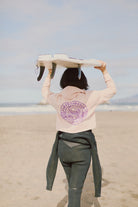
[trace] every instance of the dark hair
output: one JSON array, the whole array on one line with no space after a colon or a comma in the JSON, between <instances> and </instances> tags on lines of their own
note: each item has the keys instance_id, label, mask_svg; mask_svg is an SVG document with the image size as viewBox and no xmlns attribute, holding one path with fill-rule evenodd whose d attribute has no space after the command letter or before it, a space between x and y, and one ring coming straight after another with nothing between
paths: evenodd
<instances>
[{"instance_id":1,"label":"dark hair","mask_svg":"<svg viewBox=\"0 0 138 207\"><path fill-rule=\"evenodd\" d=\"M87 90L89 86L88 85L87 79L82 70L81 73L81 77L79 80L78 75L78 68L67 68L64 72L61 78L60 83L61 88L63 89L67 86L73 86L78 87L78 88Z\"/></svg>"}]
</instances>

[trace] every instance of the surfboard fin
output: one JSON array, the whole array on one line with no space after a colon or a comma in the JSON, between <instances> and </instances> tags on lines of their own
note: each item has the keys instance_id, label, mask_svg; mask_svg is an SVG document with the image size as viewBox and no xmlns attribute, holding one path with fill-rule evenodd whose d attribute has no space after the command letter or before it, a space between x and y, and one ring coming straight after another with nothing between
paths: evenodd
<instances>
[{"instance_id":1,"label":"surfboard fin","mask_svg":"<svg viewBox=\"0 0 138 207\"><path fill-rule=\"evenodd\" d=\"M40 66L40 70L38 78L37 76L37 81L40 81L43 75L45 68L45 66Z\"/></svg>"},{"instance_id":2,"label":"surfboard fin","mask_svg":"<svg viewBox=\"0 0 138 207\"><path fill-rule=\"evenodd\" d=\"M55 74L57 64L56 66L56 64L52 62L52 67L51 80L53 78Z\"/></svg>"},{"instance_id":3,"label":"surfboard fin","mask_svg":"<svg viewBox=\"0 0 138 207\"><path fill-rule=\"evenodd\" d=\"M78 78L80 81L81 77L81 66L79 64L78 69Z\"/></svg>"}]
</instances>

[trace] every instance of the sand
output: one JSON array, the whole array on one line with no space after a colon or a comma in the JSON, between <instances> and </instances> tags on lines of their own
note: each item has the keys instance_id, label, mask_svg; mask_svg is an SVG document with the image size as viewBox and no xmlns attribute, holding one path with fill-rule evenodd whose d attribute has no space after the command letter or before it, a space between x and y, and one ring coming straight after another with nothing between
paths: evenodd
<instances>
[{"instance_id":1,"label":"sand","mask_svg":"<svg viewBox=\"0 0 138 207\"><path fill-rule=\"evenodd\" d=\"M0 207L7 207L64 207L67 202L67 184L62 166L59 164L52 192L45 190L46 183L45 178L45 170L47 163L55 137L56 132L55 127L55 114L41 114L37 115L0 116ZM94 189L91 168L90 169L86 179L82 197L82 207L138 207L138 112L97 112L97 129L94 130L97 142L99 155L103 172L102 191L102 197L98 198L94 198Z\"/></svg>"}]
</instances>

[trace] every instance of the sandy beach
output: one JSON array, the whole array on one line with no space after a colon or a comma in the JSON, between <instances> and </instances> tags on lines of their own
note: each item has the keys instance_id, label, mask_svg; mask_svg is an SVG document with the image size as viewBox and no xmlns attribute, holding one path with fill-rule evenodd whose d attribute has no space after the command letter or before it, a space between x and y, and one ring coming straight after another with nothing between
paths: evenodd
<instances>
[{"instance_id":1,"label":"sandy beach","mask_svg":"<svg viewBox=\"0 0 138 207\"><path fill-rule=\"evenodd\" d=\"M46 183L45 176L45 170L47 163L55 137L56 132L55 128L56 116L55 114L41 114L37 115L27 115L5 116L0 116L0 198L0 207L7 207L64 207L67 202L67 184L64 172L59 162L56 176L52 192L45 190ZM82 200L82 207L138 207L138 125L138 112L96 112L97 122L97 128L93 130L96 137L103 174L102 189L102 197L98 198L98 199L94 197L94 189L91 166L88 173L83 191Z\"/></svg>"}]
</instances>

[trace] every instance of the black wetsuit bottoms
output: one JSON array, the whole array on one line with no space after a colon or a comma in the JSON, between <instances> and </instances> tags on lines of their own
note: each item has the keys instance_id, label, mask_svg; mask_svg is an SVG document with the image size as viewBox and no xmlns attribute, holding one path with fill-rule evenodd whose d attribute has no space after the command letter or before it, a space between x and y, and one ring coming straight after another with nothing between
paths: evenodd
<instances>
[{"instance_id":1,"label":"black wetsuit bottoms","mask_svg":"<svg viewBox=\"0 0 138 207\"><path fill-rule=\"evenodd\" d=\"M80 203L82 190L85 179L90 165L91 159L91 153L90 148L91 148L89 144L79 144L72 146L68 145L63 139L59 139L58 150L58 156L64 169L68 182L69 189L68 190L68 207L80 207ZM63 132L62 136L64 139L64 134ZM66 132L65 135L67 134Z\"/></svg>"}]
</instances>

